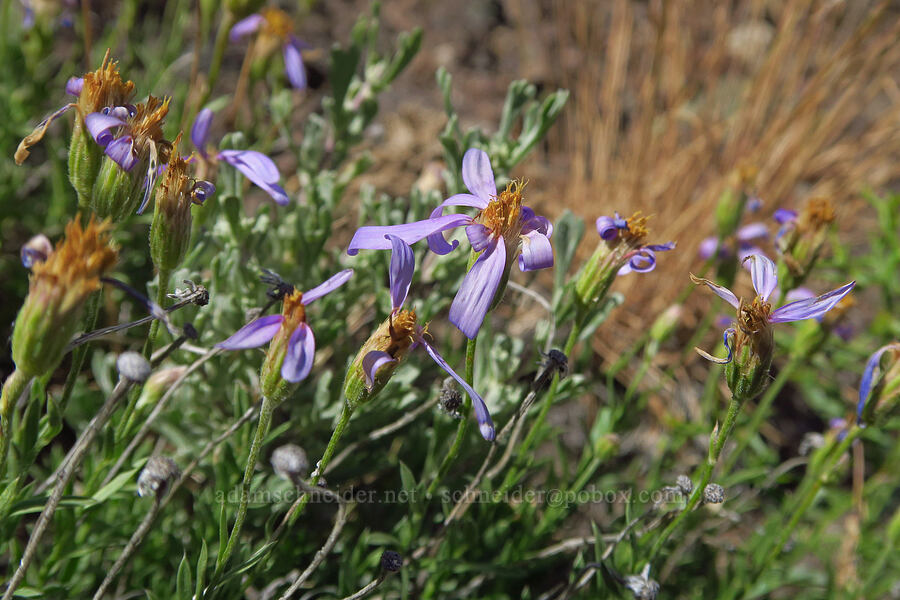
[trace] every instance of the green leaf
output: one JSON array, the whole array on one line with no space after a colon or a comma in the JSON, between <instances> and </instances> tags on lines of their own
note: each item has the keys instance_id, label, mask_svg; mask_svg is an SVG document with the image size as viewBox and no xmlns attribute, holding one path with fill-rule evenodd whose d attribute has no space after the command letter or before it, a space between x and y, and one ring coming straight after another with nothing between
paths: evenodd
<instances>
[{"instance_id":1,"label":"green leaf","mask_svg":"<svg viewBox=\"0 0 900 600\"><path fill-rule=\"evenodd\" d=\"M189 563L185 552L181 561L177 572L176 587L176 597L180 600L191 600L193 588Z\"/></svg>"},{"instance_id":2,"label":"green leaf","mask_svg":"<svg viewBox=\"0 0 900 600\"><path fill-rule=\"evenodd\" d=\"M133 478L138 469L133 469L128 471L124 471L118 475L112 480L90 497L95 503L101 503L105 501L118 491L128 482Z\"/></svg>"},{"instance_id":3,"label":"green leaf","mask_svg":"<svg viewBox=\"0 0 900 600\"><path fill-rule=\"evenodd\" d=\"M208 548L205 539L203 539L196 569L196 582L194 595L196 598L200 598L205 584L205 579L208 562Z\"/></svg>"}]
</instances>

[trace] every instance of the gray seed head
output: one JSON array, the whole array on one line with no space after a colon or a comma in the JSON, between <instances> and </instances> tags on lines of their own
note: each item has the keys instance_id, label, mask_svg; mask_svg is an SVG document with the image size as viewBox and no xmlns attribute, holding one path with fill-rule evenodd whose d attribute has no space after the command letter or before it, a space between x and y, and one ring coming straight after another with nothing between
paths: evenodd
<instances>
[{"instance_id":1,"label":"gray seed head","mask_svg":"<svg viewBox=\"0 0 900 600\"><path fill-rule=\"evenodd\" d=\"M639 575L629 575L624 578L624 585L633 595L636 600L656 600L659 590L659 584L655 581L649 578L650 565L648 563Z\"/></svg>"},{"instance_id":2,"label":"gray seed head","mask_svg":"<svg viewBox=\"0 0 900 600\"><path fill-rule=\"evenodd\" d=\"M463 406L463 399L462 394L457 387L455 380L449 377L444 380L439 396L439 406L440 410L454 418L461 418L460 408Z\"/></svg>"},{"instance_id":3,"label":"gray seed head","mask_svg":"<svg viewBox=\"0 0 900 600\"><path fill-rule=\"evenodd\" d=\"M116 363L117 369L121 376L135 383L142 383L148 378L151 372L151 365L140 353L134 352L124 352L118 356Z\"/></svg>"},{"instance_id":4,"label":"gray seed head","mask_svg":"<svg viewBox=\"0 0 900 600\"><path fill-rule=\"evenodd\" d=\"M400 571L403 565L403 556L394 551L387 550L383 552L381 559L381 566L384 571L394 573Z\"/></svg>"},{"instance_id":5,"label":"gray seed head","mask_svg":"<svg viewBox=\"0 0 900 600\"><path fill-rule=\"evenodd\" d=\"M171 458L160 456L152 456L148 461L138 477L137 486L138 493L141 497L151 495L156 495L159 499L165 494L170 482L181 475L181 472L177 465Z\"/></svg>"},{"instance_id":6,"label":"gray seed head","mask_svg":"<svg viewBox=\"0 0 900 600\"><path fill-rule=\"evenodd\" d=\"M726 496L724 488L718 484L713 483L707 485L704 490L704 502L711 504L719 504L725 501Z\"/></svg>"},{"instance_id":7,"label":"gray seed head","mask_svg":"<svg viewBox=\"0 0 900 600\"><path fill-rule=\"evenodd\" d=\"M679 475L676 479L676 486L685 494L690 494L693 490L693 484L691 480L688 476L684 475Z\"/></svg>"},{"instance_id":8,"label":"gray seed head","mask_svg":"<svg viewBox=\"0 0 900 600\"><path fill-rule=\"evenodd\" d=\"M295 444L286 444L277 448L273 453L270 460L275 473L280 477L288 480L293 481L304 476L308 468L309 464L305 451L299 446Z\"/></svg>"}]
</instances>

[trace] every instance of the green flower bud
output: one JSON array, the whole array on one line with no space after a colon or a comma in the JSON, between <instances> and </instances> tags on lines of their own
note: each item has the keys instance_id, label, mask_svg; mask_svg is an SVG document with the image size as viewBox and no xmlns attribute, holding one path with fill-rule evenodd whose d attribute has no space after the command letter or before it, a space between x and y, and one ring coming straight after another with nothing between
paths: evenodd
<instances>
[{"instance_id":1,"label":"green flower bud","mask_svg":"<svg viewBox=\"0 0 900 600\"><path fill-rule=\"evenodd\" d=\"M824 247L828 233L836 217L832 202L827 198L816 197L809 199L795 221L786 224L786 230L777 243L777 248L783 261L784 268L780 275L787 289L793 289L801 284L814 266Z\"/></svg>"},{"instance_id":2,"label":"green flower bud","mask_svg":"<svg viewBox=\"0 0 900 600\"><path fill-rule=\"evenodd\" d=\"M150 248L151 258L159 271L170 272L179 266L187 252L190 240L192 221L191 215L193 180L187 175L188 163L179 156L177 150L180 135L174 145L170 162L157 189L154 215L150 230Z\"/></svg>"},{"instance_id":3,"label":"green flower bud","mask_svg":"<svg viewBox=\"0 0 900 600\"><path fill-rule=\"evenodd\" d=\"M188 367L180 366L163 369L153 372L144 384L135 406L138 412L150 409L156 405L165 393L184 373Z\"/></svg>"}]
</instances>

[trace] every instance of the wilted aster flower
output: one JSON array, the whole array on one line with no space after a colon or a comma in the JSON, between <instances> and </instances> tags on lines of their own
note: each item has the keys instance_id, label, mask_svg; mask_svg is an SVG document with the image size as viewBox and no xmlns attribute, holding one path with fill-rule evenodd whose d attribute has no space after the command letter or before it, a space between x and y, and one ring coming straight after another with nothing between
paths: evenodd
<instances>
[{"instance_id":1,"label":"wilted aster flower","mask_svg":"<svg viewBox=\"0 0 900 600\"><path fill-rule=\"evenodd\" d=\"M898 384L900 384L900 343L895 342L884 346L871 355L867 361L860 384L857 408L857 423L862 424L870 418L874 412L886 399L898 397ZM882 359L886 352L890 352L892 360L886 369L882 369ZM874 396L871 403L869 402L870 396Z\"/></svg>"},{"instance_id":2,"label":"wilted aster flower","mask_svg":"<svg viewBox=\"0 0 900 600\"><path fill-rule=\"evenodd\" d=\"M208 136L214 113L210 108L204 108L198 114L192 126L191 133L191 139L202 159L207 162L214 162L214 160L222 160L241 172L245 177L268 193L277 204L284 205L288 204L289 199L284 189L279 185L280 175L276 166L270 158L259 152L251 150L235 150L231 149L219 151L212 158L207 151Z\"/></svg>"},{"instance_id":3,"label":"wilted aster flower","mask_svg":"<svg viewBox=\"0 0 900 600\"><path fill-rule=\"evenodd\" d=\"M825 243L828 230L836 217L832 202L827 198L815 197L808 200L799 214L795 210L779 209L775 211L774 218L781 226L776 236L776 248L783 259L789 275L797 282L801 282L811 270Z\"/></svg>"},{"instance_id":4,"label":"wilted aster flower","mask_svg":"<svg viewBox=\"0 0 900 600\"><path fill-rule=\"evenodd\" d=\"M292 33L294 28L290 17L282 10L275 8L265 8L260 13L251 15L241 20L232 27L229 36L231 42L235 42L248 35L260 32L255 50L259 55L266 55L270 53L274 45L281 44L284 58L285 70L288 80L295 89L305 89L307 85L307 75L302 59L301 50L309 47Z\"/></svg>"},{"instance_id":5,"label":"wilted aster flower","mask_svg":"<svg viewBox=\"0 0 900 600\"><path fill-rule=\"evenodd\" d=\"M469 149L463 157L462 178L471 193L454 195L439 205L427 220L393 226L369 226L358 229L349 245L348 254L355 255L361 249L391 249L390 236L396 236L409 245L426 238L430 249L440 255L449 254L459 243L448 244L441 232L464 225L473 251L481 253L467 274L450 308L449 319L470 339L476 336L486 315L505 285L514 258L518 255L519 269L524 272L553 267L553 253L550 241L553 224L522 204L523 182L514 181L498 194L489 157L483 150ZM474 218L464 214L442 215L446 206L466 206L480 209Z\"/></svg>"},{"instance_id":6,"label":"wilted aster flower","mask_svg":"<svg viewBox=\"0 0 900 600\"><path fill-rule=\"evenodd\" d=\"M777 287L777 270L775 264L763 255L753 255L744 260L749 261L751 276L756 297L749 303L737 297L733 292L706 279L691 276L694 283L707 285L711 290L737 310L737 329L731 327L725 331L724 338L728 356L724 359L717 359L702 351L698 351L707 359L720 364L731 363L733 351L739 351L745 344L749 344L757 356L768 356L770 363L773 346L771 323L788 322L819 318L834 307L855 286L855 281L817 297L798 300L787 304L773 311L768 300ZM733 344L729 344L729 338L733 338Z\"/></svg>"},{"instance_id":7,"label":"wilted aster flower","mask_svg":"<svg viewBox=\"0 0 900 600\"><path fill-rule=\"evenodd\" d=\"M223 342L218 343L217 347L229 350L254 348L270 342L268 353L262 368L261 379L264 395L273 400L281 400L289 390L289 386L282 385L283 381L294 383L300 382L308 376L314 361L315 343L313 333L306 321L305 306L333 291L345 283L353 274L353 269L346 269L333 276L323 283L304 293L296 291L284 297L282 314L261 317L249 323Z\"/></svg>"},{"instance_id":8,"label":"wilted aster flower","mask_svg":"<svg viewBox=\"0 0 900 600\"><path fill-rule=\"evenodd\" d=\"M700 257L705 260L715 255L719 258L727 258L735 255L741 260L753 254L762 254L761 250L756 246L756 241L766 239L770 233L764 223L754 222L741 227L735 233L733 243L726 240L721 243L716 236L707 237L700 244L698 251Z\"/></svg>"},{"instance_id":9,"label":"wilted aster flower","mask_svg":"<svg viewBox=\"0 0 900 600\"><path fill-rule=\"evenodd\" d=\"M25 268L30 269L37 263L46 261L53 249L51 242L44 234L38 234L30 239L22 247L20 251L20 258L22 263Z\"/></svg>"},{"instance_id":10,"label":"wilted aster flower","mask_svg":"<svg viewBox=\"0 0 900 600\"><path fill-rule=\"evenodd\" d=\"M407 243L396 235L385 235L392 246L390 266L390 290L392 302L392 310L388 318L372 335L360 351L348 371L345 386L345 394L349 403L353 406L369 400L377 394L389 380L394 370L406 356L409 350L422 346L430 357L464 389L472 400L481 434L488 442L495 438L494 426L485 403L479 394L461 377L454 371L427 339L427 325L418 325L415 311L403 309L415 268L414 254ZM360 380L364 381L364 390L360 384Z\"/></svg>"}]
</instances>

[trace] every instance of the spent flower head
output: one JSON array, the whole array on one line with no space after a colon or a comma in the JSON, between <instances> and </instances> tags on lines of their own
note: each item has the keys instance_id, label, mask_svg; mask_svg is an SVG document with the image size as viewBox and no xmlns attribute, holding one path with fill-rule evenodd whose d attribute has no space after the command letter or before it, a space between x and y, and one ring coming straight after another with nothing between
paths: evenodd
<instances>
[{"instance_id":1,"label":"spent flower head","mask_svg":"<svg viewBox=\"0 0 900 600\"><path fill-rule=\"evenodd\" d=\"M861 425L877 420L882 415L887 413L896 403L900 396L900 343L895 342L881 347L868 358L860 384L857 408L857 423Z\"/></svg>"},{"instance_id":2,"label":"spent flower head","mask_svg":"<svg viewBox=\"0 0 900 600\"><path fill-rule=\"evenodd\" d=\"M487 313L502 297L513 261L518 256L519 269L524 272L552 267L554 259L550 238L553 229L550 221L523 204L524 182L513 181L502 191L498 193L489 157L483 150L468 149L463 158L462 177L470 193L457 194L447 199L434 209L429 219L401 225L363 227L357 230L348 248L348 254L355 255L361 249L390 249L393 236L410 245L426 238L430 249L441 256L458 247L458 242L448 243L441 232L464 226L473 252L478 255L465 277L451 305L449 319L470 339L476 336ZM447 206L463 206L477 208L478 212L474 217L464 214L442 214Z\"/></svg>"},{"instance_id":3,"label":"spent flower head","mask_svg":"<svg viewBox=\"0 0 900 600\"><path fill-rule=\"evenodd\" d=\"M117 260L117 253L108 236L109 222L98 222L91 217L86 227L82 228L79 215L65 227L65 237L43 262L35 262L32 267L28 295L17 317L12 342L13 358L17 368L32 376L39 376L53 370L62 358L67 345L81 324L81 310L88 296L100 289L102 276L112 269Z\"/></svg>"},{"instance_id":4,"label":"spent flower head","mask_svg":"<svg viewBox=\"0 0 900 600\"><path fill-rule=\"evenodd\" d=\"M776 236L776 248L787 269L787 274L791 279L791 288L796 287L806 278L823 250L828 232L836 217L834 206L830 199L825 197L813 197L808 200L800 212L787 209L779 209L775 211L774 218L781 226Z\"/></svg>"}]
</instances>

